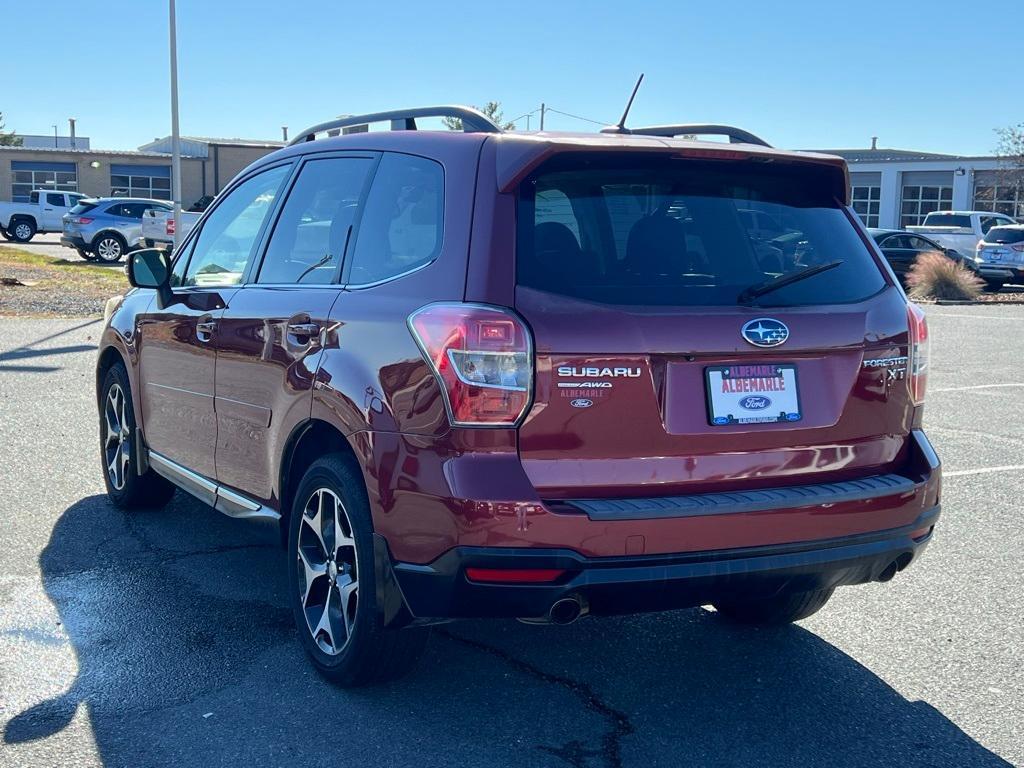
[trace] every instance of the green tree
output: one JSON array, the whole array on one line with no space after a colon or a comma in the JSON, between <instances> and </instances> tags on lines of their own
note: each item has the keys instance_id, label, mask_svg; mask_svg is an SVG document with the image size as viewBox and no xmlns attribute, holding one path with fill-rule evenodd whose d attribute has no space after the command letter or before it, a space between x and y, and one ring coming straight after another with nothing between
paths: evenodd
<instances>
[{"instance_id":1,"label":"green tree","mask_svg":"<svg viewBox=\"0 0 1024 768\"><path fill-rule=\"evenodd\" d=\"M486 103L484 107L474 107L484 114L503 130L515 130L515 125L511 122L504 122L504 117L501 108L500 102L492 101ZM449 130L457 131L461 131L463 127L461 119L454 117L445 117L441 119Z\"/></svg>"},{"instance_id":2,"label":"green tree","mask_svg":"<svg viewBox=\"0 0 1024 768\"><path fill-rule=\"evenodd\" d=\"M0 112L0 146L22 146L23 142L23 138L15 136L13 132L4 132L3 129L5 125L2 112Z\"/></svg>"}]
</instances>

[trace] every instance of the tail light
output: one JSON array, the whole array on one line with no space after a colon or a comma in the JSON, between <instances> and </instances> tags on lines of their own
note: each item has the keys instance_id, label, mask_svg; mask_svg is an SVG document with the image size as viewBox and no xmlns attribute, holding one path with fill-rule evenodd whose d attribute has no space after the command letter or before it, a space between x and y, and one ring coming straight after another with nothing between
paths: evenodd
<instances>
[{"instance_id":1,"label":"tail light","mask_svg":"<svg viewBox=\"0 0 1024 768\"><path fill-rule=\"evenodd\" d=\"M175 222L173 218L168 218L166 221L165 230L166 236L175 236Z\"/></svg>"},{"instance_id":2,"label":"tail light","mask_svg":"<svg viewBox=\"0 0 1024 768\"><path fill-rule=\"evenodd\" d=\"M79 225L87 225L91 223L95 219L88 217L77 217L71 219L72 223Z\"/></svg>"},{"instance_id":3,"label":"tail light","mask_svg":"<svg viewBox=\"0 0 1024 768\"><path fill-rule=\"evenodd\" d=\"M1021 244L1016 244L1012 246L1012 250L1019 252L1024 252L1024 243L1019 243Z\"/></svg>"},{"instance_id":4,"label":"tail light","mask_svg":"<svg viewBox=\"0 0 1024 768\"><path fill-rule=\"evenodd\" d=\"M530 403L533 378L533 357L530 331L519 317L508 310L482 305L455 303L431 304L412 314L408 321L411 332L441 385L450 421L455 426L515 426L525 414Z\"/></svg>"},{"instance_id":5,"label":"tail light","mask_svg":"<svg viewBox=\"0 0 1024 768\"><path fill-rule=\"evenodd\" d=\"M915 304L909 302L908 307L909 335L909 383L911 397L915 405L922 405L924 401L929 363L929 339L926 316L923 310Z\"/></svg>"}]
</instances>

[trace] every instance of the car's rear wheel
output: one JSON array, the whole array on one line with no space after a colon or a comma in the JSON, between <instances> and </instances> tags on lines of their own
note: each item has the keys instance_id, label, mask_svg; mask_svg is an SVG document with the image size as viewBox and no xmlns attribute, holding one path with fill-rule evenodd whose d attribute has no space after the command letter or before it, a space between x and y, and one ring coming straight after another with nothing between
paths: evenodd
<instances>
[{"instance_id":1,"label":"car's rear wheel","mask_svg":"<svg viewBox=\"0 0 1024 768\"><path fill-rule=\"evenodd\" d=\"M139 475L137 469L136 442L138 438L128 375L122 363L115 363L106 373L102 382L99 410L101 459L108 496L114 504L122 508L163 507L173 495L175 488L171 483L150 469Z\"/></svg>"},{"instance_id":2,"label":"car's rear wheel","mask_svg":"<svg viewBox=\"0 0 1024 768\"><path fill-rule=\"evenodd\" d=\"M36 233L36 225L29 219L17 219L12 222L9 232L13 241L23 243L30 241Z\"/></svg>"},{"instance_id":3,"label":"car's rear wheel","mask_svg":"<svg viewBox=\"0 0 1024 768\"><path fill-rule=\"evenodd\" d=\"M986 280L986 284L985 289L990 292L1000 292L1002 289L1004 284L1002 281L992 280Z\"/></svg>"},{"instance_id":4,"label":"car's rear wheel","mask_svg":"<svg viewBox=\"0 0 1024 768\"><path fill-rule=\"evenodd\" d=\"M4 239L8 241L12 240L12 235L4 228L0 227L0 234Z\"/></svg>"},{"instance_id":5,"label":"car's rear wheel","mask_svg":"<svg viewBox=\"0 0 1024 768\"><path fill-rule=\"evenodd\" d=\"M76 251L79 256L84 260L89 261L94 261L97 257L87 249L83 248L77 248Z\"/></svg>"},{"instance_id":6,"label":"car's rear wheel","mask_svg":"<svg viewBox=\"0 0 1024 768\"><path fill-rule=\"evenodd\" d=\"M804 591L784 590L767 598L739 597L724 598L714 602L715 609L728 619L739 623L761 625L781 625L806 618L814 614L824 606L834 592L834 588L820 590Z\"/></svg>"},{"instance_id":7,"label":"car's rear wheel","mask_svg":"<svg viewBox=\"0 0 1024 768\"><path fill-rule=\"evenodd\" d=\"M331 454L316 461L308 468L295 494L289 522L288 562L289 594L300 642L320 673L333 682L346 688L394 679L410 671L423 653L429 632L427 628L385 629L377 603L372 524L365 489L357 469L343 455Z\"/></svg>"},{"instance_id":8,"label":"car's rear wheel","mask_svg":"<svg viewBox=\"0 0 1024 768\"><path fill-rule=\"evenodd\" d=\"M93 252L98 260L107 263L114 263L119 261L126 251L126 243L120 236L112 233L103 233L97 239L93 246Z\"/></svg>"}]
</instances>

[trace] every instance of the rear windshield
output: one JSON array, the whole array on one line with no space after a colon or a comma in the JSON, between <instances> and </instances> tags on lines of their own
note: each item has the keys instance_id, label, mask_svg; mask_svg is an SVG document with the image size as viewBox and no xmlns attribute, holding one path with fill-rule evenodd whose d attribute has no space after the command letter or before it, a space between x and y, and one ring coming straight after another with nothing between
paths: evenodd
<instances>
[{"instance_id":1,"label":"rear windshield","mask_svg":"<svg viewBox=\"0 0 1024 768\"><path fill-rule=\"evenodd\" d=\"M942 213L932 213L927 215L924 221L924 226L957 227L964 227L969 228L972 226L970 216Z\"/></svg>"},{"instance_id":2,"label":"rear windshield","mask_svg":"<svg viewBox=\"0 0 1024 768\"><path fill-rule=\"evenodd\" d=\"M69 211L70 214L78 215L89 212L95 208L97 204L93 202L83 202L76 203Z\"/></svg>"},{"instance_id":3,"label":"rear windshield","mask_svg":"<svg viewBox=\"0 0 1024 768\"><path fill-rule=\"evenodd\" d=\"M519 284L584 300L619 305L691 306L736 304L745 289L828 263L831 268L757 297L752 303L762 306L789 306L860 301L880 291L886 285L877 264L832 192L822 169L753 163L694 160L562 156L522 185L518 212L517 271Z\"/></svg>"},{"instance_id":4,"label":"rear windshield","mask_svg":"<svg viewBox=\"0 0 1024 768\"><path fill-rule=\"evenodd\" d=\"M998 244L1014 244L1024 242L1024 228L1008 227L992 227L984 237L985 243Z\"/></svg>"}]
</instances>

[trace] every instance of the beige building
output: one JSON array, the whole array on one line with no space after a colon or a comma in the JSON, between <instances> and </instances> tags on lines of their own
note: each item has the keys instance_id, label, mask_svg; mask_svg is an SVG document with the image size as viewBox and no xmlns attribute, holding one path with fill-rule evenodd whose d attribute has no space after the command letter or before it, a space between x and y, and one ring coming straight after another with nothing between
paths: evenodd
<instances>
[{"instance_id":1,"label":"beige building","mask_svg":"<svg viewBox=\"0 0 1024 768\"><path fill-rule=\"evenodd\" d=\"M32 189L50 189L82 192L91 196L127 196L171 199L171 171L170 138L156 140L133 151L30 147L0 147L0 200L26 201ZM182 137L182 205L187 208L204 195L214 195L221 191L237 173L259 158L283 146L282 142L194 137Z\"/></svg>"}]
</instances>

